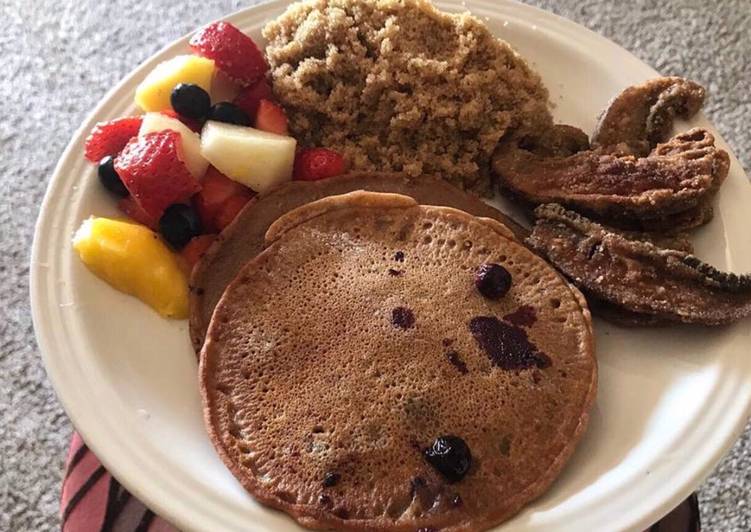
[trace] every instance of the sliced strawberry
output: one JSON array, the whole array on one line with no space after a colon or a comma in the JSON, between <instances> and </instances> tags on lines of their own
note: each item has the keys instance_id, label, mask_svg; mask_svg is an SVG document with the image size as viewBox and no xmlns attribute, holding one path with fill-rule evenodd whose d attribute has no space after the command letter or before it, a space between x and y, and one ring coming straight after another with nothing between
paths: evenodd
<instances>
[{"instance_id":1,"label":"sliced strawberry","mask_svg":"<svg viewBox=\"0 0 751 532\"><path fill-rule=\"evenodd\" d=\"M126 117L107 122L103 122L97 123L86 140L85 145L85 158L93 163L97 163L105 156L115 156L123 149L130 139L136 136L141 126L142 117Z\"/></svg>"},{"instance_id":2,"label":"sliced strawberry","mask_svg":"<svg viewBox=\"0 0 751 532\"><path fill-rule=\"evenodd\" d=\"M180 253L182 257L188 265L191 270L195 265L200 260L216 238L217 234L207 234L193 237L183 248Z\"/></svg>"},{"instance_id":3,"label":"sliced strawberry","mask_svg":"<svg viewBox=\"0 0 751 532\"><path fill-rule=\"evenodd\" d=\"M225 22L215 22L198 31L190 40L190 45L194 52L204 57L214 60L218 68L230 77L245 86L250 85L262 77L269 68L262 53L251 38L246 35L233 25Z\"/></svg>"},{"instance_id":4,"label":"sliced strawberry","mask_svg":"<svg viewBox=\"0 0 751 532\"><path fill-rule=\"evenodd\" d=\"M255 123L255 128L280 135L288 135L288 123L286 115L282 107L267 99L261 99L258 106Z\"/></svg>"},{"instance_id":5,"label":"sliced strawberry","mask_svg":"<svg viewBox=\"0 0 751 532\"><path fill-rule=\"evenodd\" d=\"M210 166L205 175L202 181L202 188L200 192L194 196L193 202L206 231L217 231L222 229L216 225L215 220L216 216L222 209L225 202L235 196L244 197L246 202L252 195L252 191L243 185L230 179L220 172L215 167Z\"/></svg>"},{"instance_id":6,"label":"sliced strawberry","mask_svg":"<svg viewBox=\"0 0 751 532\"><path fill-rule=\"evenodd\" d=\"M254 121L260 104L262 99L271 100L273 96L271 87L265 77L253 84L243 89L234 99L233 103L242 109Z\"/></svg>"},{"instance_id":7,"label":"sliced strawberry","mask_svg":"<svg viewBox=\"0 0 751 532\"><path fill-rule=\"evenodd\" d=\"M148 215L138 204L132 196L127 196L127 197L120 199L117 204L118 208L127 216L134 221L146 226L155 231L158 231L158 225L159 219Z\"/></svg>"},{"instance_id":8,"label":"sliced strawberry","mask_svg":"<svg viewBox=\"0 0 751 532\"><path fill-rule=\"evenodd\" d=\"M167 109L160 111L160 113L180 121L186 126L193 131L200 134L202 127L202 123L197 120L181 116L178 113L171 109Z\"/></svg>"},{"instance_id":9,"label":"sliced strawberry","mask_svg":"<svg viewBox=\"0 0 751 532\"><path fill-rule=\"evenodd\" d=\"M186 201L201 188L200 183L192 176L179 156L181 138L179 133L171 130L165 130L150 133L133 139L129 142L115 160L115 169L130 193L142 209L151 217L159 218L167 206L172 204Z\"/></svg>"},{"instance_id":10,"label":"sliced strawberry","mask_svg":"<svg viewBox=\"0 0 751 532\"><path fill-rule=\"evenodd\" d=\"M324 148L310 148L301 150L296 154L293 175L293 179L298 180L312 181L325 178L339 175L344 173L346 167L344 157L335 151Z\"/></svg>"},{"instance_id":11,"label":"sliced strawberry","mask_svg":"<svg viewBox=\"0 0 751 532\"><path fill-rule=\"evenodd\" d=\"M214 218L214 223L218 230L221 231L225 229L235 218L252 197L249 195L235 195L226 200L222 205L219 211Z\"/></svg>"}]
</instances>

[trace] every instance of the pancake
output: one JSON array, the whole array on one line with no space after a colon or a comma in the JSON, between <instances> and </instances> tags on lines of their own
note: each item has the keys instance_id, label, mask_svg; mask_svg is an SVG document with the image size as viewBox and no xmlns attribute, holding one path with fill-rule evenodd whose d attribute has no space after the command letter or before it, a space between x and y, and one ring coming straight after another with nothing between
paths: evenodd
<instances>
[{"instance_id":1,"label":"pancake","mask_svg":"<svg viewBox=\"0 0 751 532\"><path fill-rule=\"evenodd\" d=\"M569 458L586 427L595 395L597 375L590 316L583 299L546 263L515 240L504 226L451 208L419 206L413 199L399 195L355 192L300 207L276 222L267 232L268 248L248 263L228 287L215 310L201 355L199 378L208 433L220 457L245 488L260 502L284 511L306 527L354 530L481 530L508 519L549 487ZM441 436L459 437L468 447L472 462L461 461L463 479L434 465L424 453ZM475 270L482 263L499 263L512 274L510 289L501 299L487 299L474 287Z\"/></svg>"},{"instance_id":2,"label":"pancake","mask_svg":"<svg viewBox=\"0 0 751 532\"><path fill-rule=\"evenodd\" d=\"M297 181L286 183L264 195L254 198L231 225L224 231L193 271L191 282L190 307L190 336L195 350L199 353L213 311L226 287L245 263L263 250L263 237L271 223L290 210L323 197L344 193L360 189L381 192L396 192L414 197L419 203L455 207L475 215L495 218L513 229L519 239L525 238L529 233L502 213L481 201L478 197L463 191L436 177L424 176L409 178L400 173L354 173L313 182Z\"/></svg>"}]
</instances>

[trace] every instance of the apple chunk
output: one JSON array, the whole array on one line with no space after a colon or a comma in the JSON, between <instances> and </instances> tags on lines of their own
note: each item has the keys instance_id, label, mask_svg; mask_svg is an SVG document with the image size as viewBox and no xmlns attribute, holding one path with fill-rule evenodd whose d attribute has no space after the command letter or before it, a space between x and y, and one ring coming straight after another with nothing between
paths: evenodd
<instances>
[{"instance_id":1,"label":"apple chunk","mask_svg":"<svg viewBox=\"0 0 751 532\"><path fill-rule=\"evenodd\" d=\"M248 127L239 126L215 121L209 121L204 125L201 135L201 148L203 156L215 167L229 178L245 185L257 192L261 193L278 184L290 180L293 172L296 144L296 140L291 137L278 135Z\"/></svg>"},{"instance_id":2,"label":"apple chunk","mask_svg":"<svg viewBox=\"0 0 751 532\"><path fill-rule=\"evenodd\" d=\"M144 115L142 124L139 133L139 137L155 131L172 130L181 135L182 159L189 171L195 178L200 180L206 172L209 163L204 157L201 152L201 142L198 134L192 131L179 120L157 112Z\"/></svg>"}]
</instances>

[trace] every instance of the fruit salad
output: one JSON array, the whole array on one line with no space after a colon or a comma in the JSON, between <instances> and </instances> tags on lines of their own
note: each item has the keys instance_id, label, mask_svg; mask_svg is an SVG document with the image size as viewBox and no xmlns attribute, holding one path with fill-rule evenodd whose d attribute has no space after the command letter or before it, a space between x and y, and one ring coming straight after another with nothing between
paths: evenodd
<instances>
[{"instance_id":1,"label":"fruit salad","mask_svg":"<svg viewBox=\"0 0 751 532\"><path fill-rule=\"evenodd\" d=\"M254 196L292 179L316 180L344 173L346 165L341 155L326 148L312 147L301 149L289 134L285 110L275 101L264 54L250 37L228 22L216 22L201 29L190 39L189 51L158 64L135 89L134 101L143 114L96 124L86 141L84 157L96 166L99 180L127 220L92 217L85 221L74 237L74 247L87 268L117 289L138 297L165 317L184 319L188 313L188 279L191 270L211 245L217 235L227 227Z\"/></svg>"}]
</instances>

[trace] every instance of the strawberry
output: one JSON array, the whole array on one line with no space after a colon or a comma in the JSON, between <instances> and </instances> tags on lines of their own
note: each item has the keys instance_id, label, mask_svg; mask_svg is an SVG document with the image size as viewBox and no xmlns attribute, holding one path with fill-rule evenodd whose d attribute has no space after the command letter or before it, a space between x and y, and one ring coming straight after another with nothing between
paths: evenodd
<instances>
[{"instance_id":1,"label":"strawberry","mask_svg":"<svg viewBox=\"0 0 751 532\"><path fill-rule=\"evenodd\" d=\"M223 228L218 226L216 222L216 217L223 209L225 202L234 197L243 197L243 204L249 200L253 194L247 187L228 178L211 165L202 180L202 189L194 198L194 205L201 219L204 229L208 231L217 231Z\"/></svg>"},{"instance_id":2,"label":"strawberry","mask_svg":"<svg viewBox=\"0 0 751 532\"><path fill-rule=\"evenodd\" d=\"M251 198L250 196L240 195L236 195L229 198L222 204L220 209L214 218L214 222L218 230L222 231L229 225L232 223L238 214L248 202Z\"/></svg>"},{"instance_id":3,"label":"strawberry","mask_svg":"<svg viewBox=\"0 0 751 532\"><path fill-rule=\"evenodd\" d=\"M171 130L163 130L149 133L131 140L125 147L115 160L115 169L126 187L143 211L150 216L158 219L170 204L186 201L201 188L200 183L194 178L180 158L181 140L180 134Z\"/></svg>"},{"instance_id":4,"label":"strawberry","mask_svg":"<svg viewBox=\"0 0 751 532\"><path fill-rule=\"evenodd\" d=\"M151 216L141 209L141 208L132 196L127 196L127 197L120 199L117 204L118 208L127 216L134 221L143 225L157 232L159 219Z\"/></svg>"},{"instance_id":5,"label":"strawberry","mask_svg":"<svg viewBox=\"0 0 751 532\"><path fill-rule=\"evenodd\" d=\"M123 149L130 139L136 136L141 126L142 117L127 117L105 122L97 123L86 140L85 145L85 158L92 163L97 163L105 156L115 156Z\"/></svg>"},{"instance_id":6,"label":"strawberry","mask_svg":"<svg viewBox=\"0 0 751 532\"><path fill-rule=\"evenodd\" d=\"M180 254L187 264L190 271L195 265L204 255L216 238L217 234L206 234L192 238L181 251Z\"/></svg>"},{"instance_id":7,"label":"strawberry","mask_svg":"<svg viewBox=\"0 0 751 532\"><path fill-rule=\"evenodd\" d=\"M234 99L233 103L242 109L253 121L255 119L259 105L262 99L272 100L272 91L271 87L266 79L262 78L254 84L242 89L240 93Z\"/></svg>"},{"instance_id":8,"label":"strawberry","mask_svg":"<svg viewBox=\"0 0 751 532\"><path fill-rule=\"evenodd\" d=\"M298 180L312 181L342 174L345 170L345 161L342 155L332 150L324 148L311 148L301 150L296 154L293 175L293 179Z\"/></svg>"},{"instance_id":9,"label":"strawberry","mask_svg":"<svg viewBox=\"0 0 751 532\"><path fill-rule=\"evenodd\" d=\"M194 132L198 133L200 134L202 127L202 123L197 120L181 116L178 113L171 109L161 110L160 113L167 116L171 118L177 119Z\"/></svg>"},{"instance_id":10,"label":"strawberry","mask_svg":"<svg viewBox=\"0 0 751 532\"><path fill-rule=\"evenodd\" d=\"M198 31L191 39L189 43L195 54L214 60L217 67L228 76L244 86L251 85L266 73L268 66L262 53L251 38L246 35L233 25L225 22L215 22Z\"/></svg>"},{"instance_id":11,"label":"strawberry","mask_svg":"<svg viewBox=\"0 0 751 532\"><path fill-rule=\"evenodd\" d=\"M255 124L255 128L280 135L288 135L288 123L286 115L282 107L267 99L261 99L257 109Z\"/></svg>"}]
</instances>

